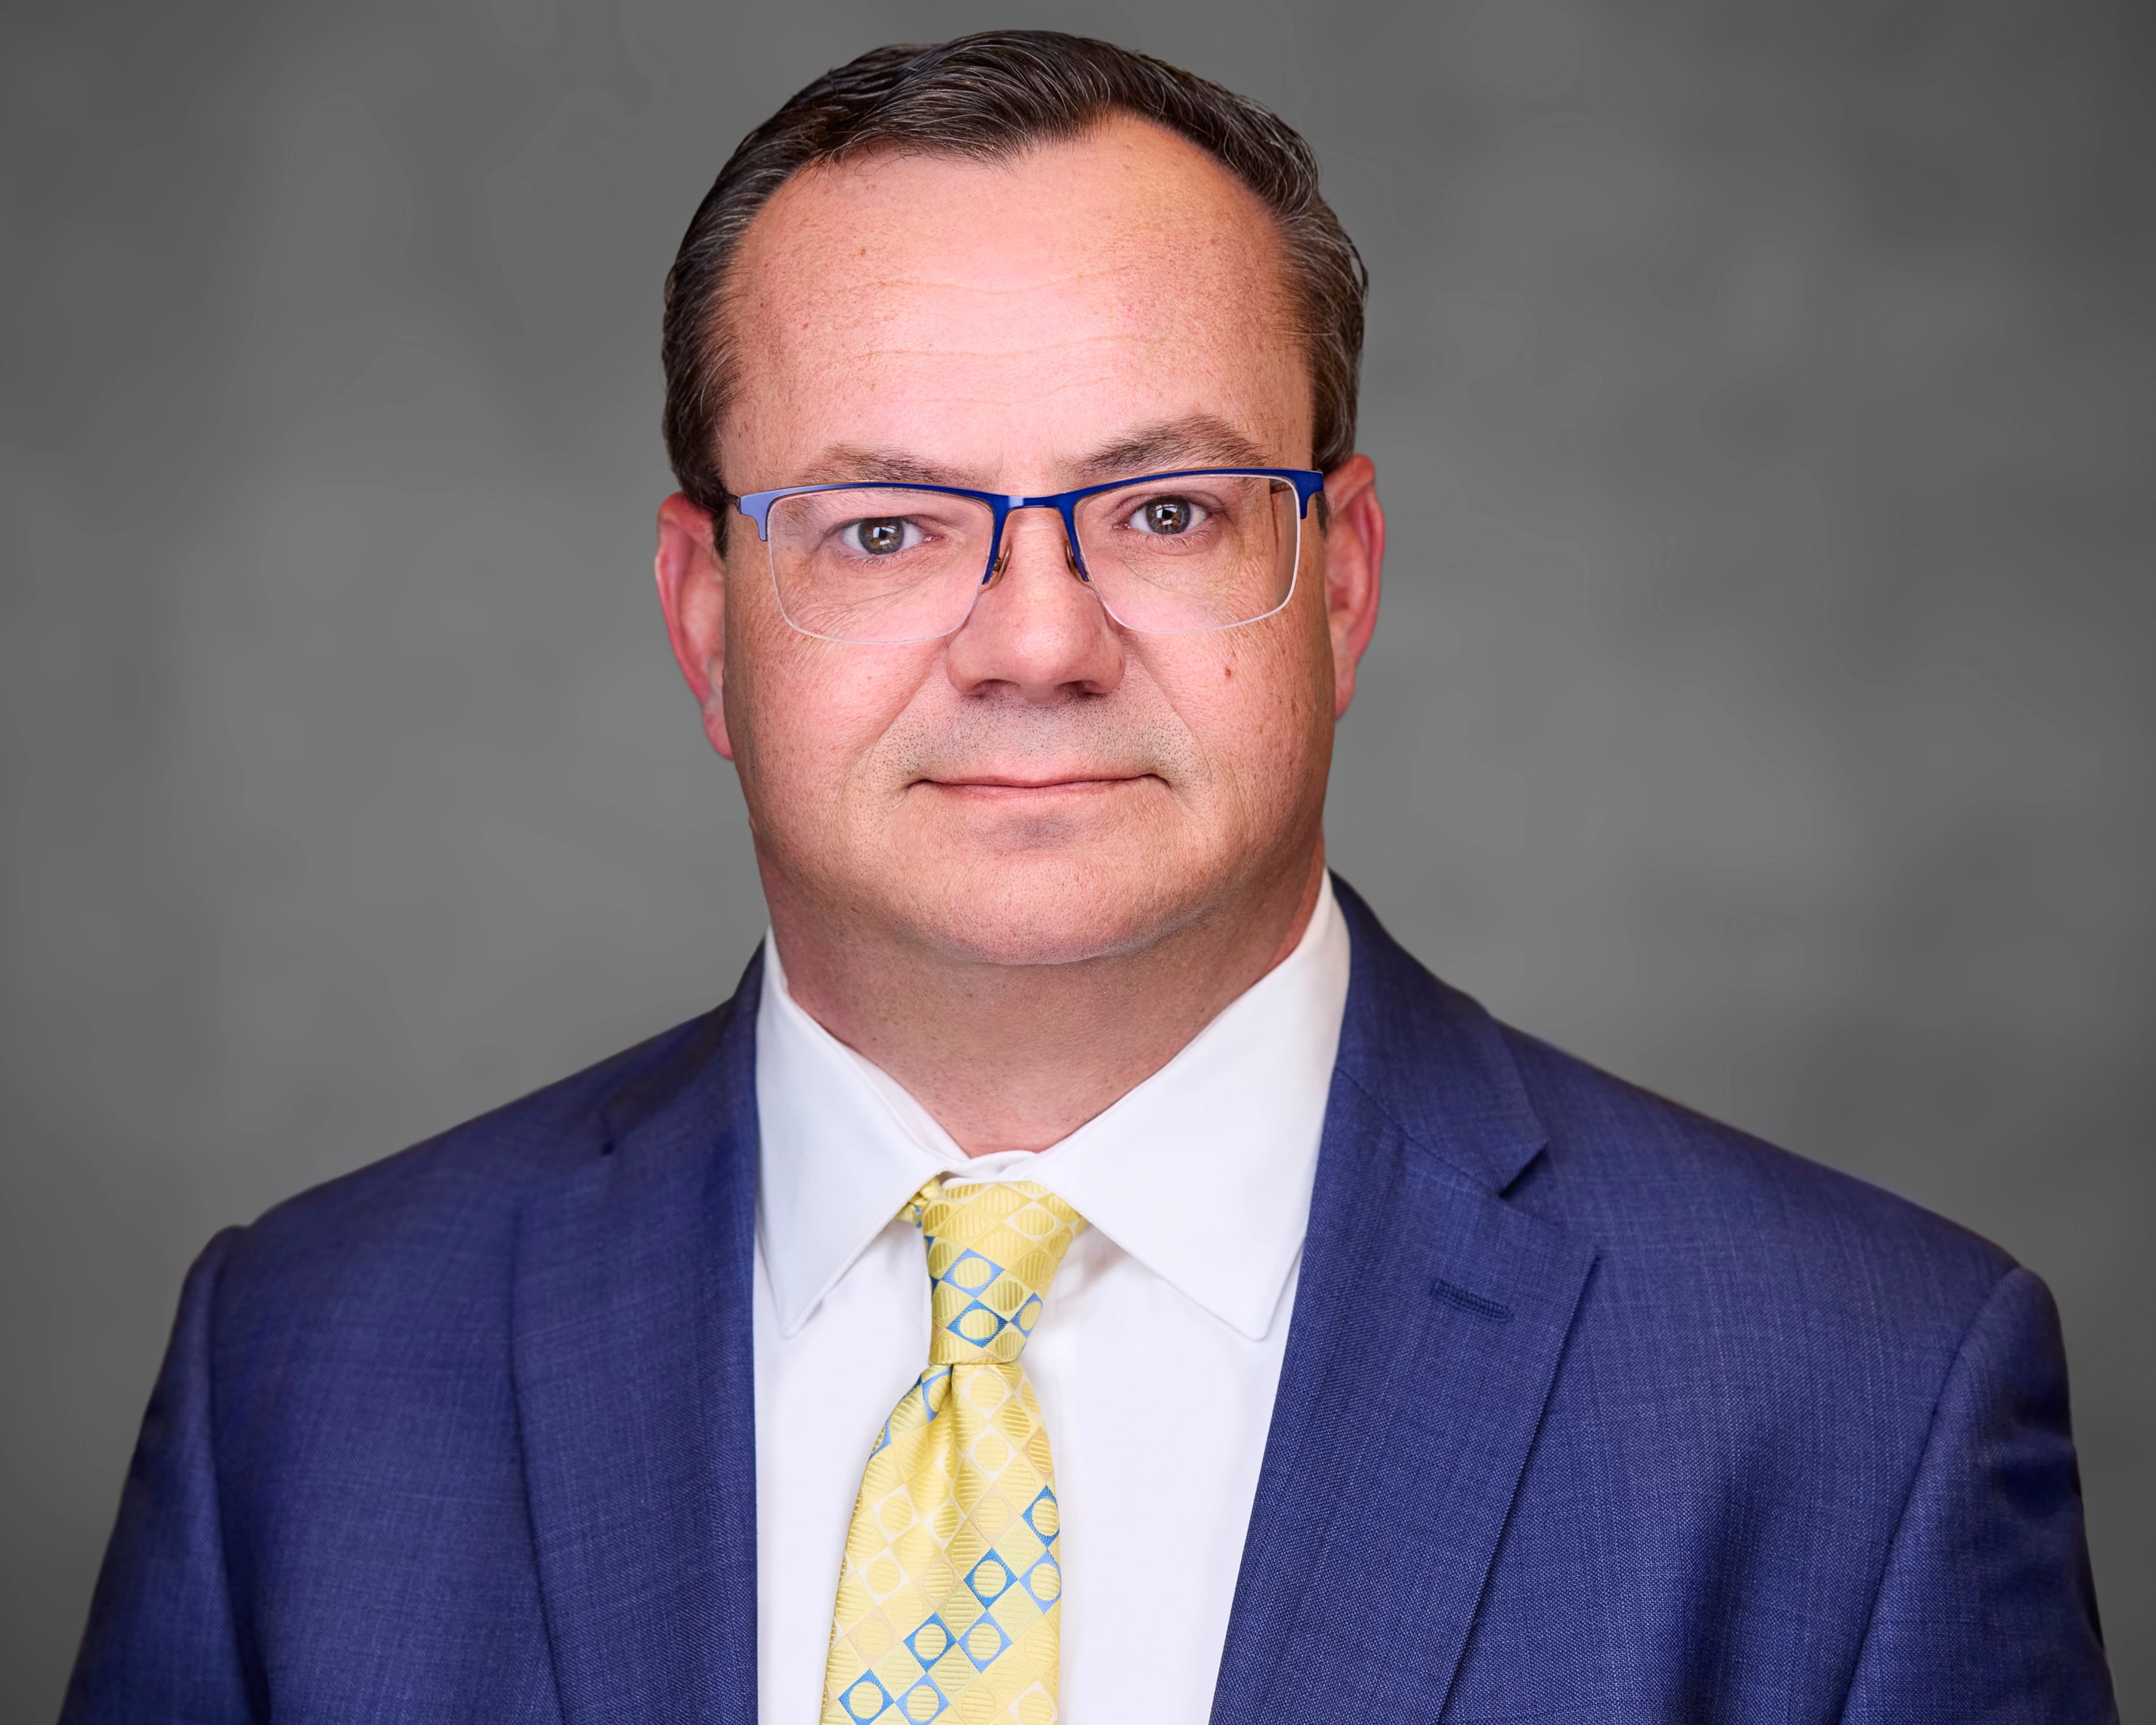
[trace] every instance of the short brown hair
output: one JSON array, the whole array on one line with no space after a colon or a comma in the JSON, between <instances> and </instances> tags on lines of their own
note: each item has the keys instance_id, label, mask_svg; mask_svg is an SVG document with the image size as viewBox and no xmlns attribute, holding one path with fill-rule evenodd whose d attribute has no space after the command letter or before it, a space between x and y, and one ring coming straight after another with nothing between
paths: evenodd
<instances>
[{"instance_id":1,"label":"short brown hair","mask_svg":"<svg viewBox=\"0 0 2156 1725\"><path fill-rule=\"evenodd\" d=\"M890 46L873 50L811 82L744 139L725 165L690 224L666 282L662 356L666 386L663 426L670 462L683 493L717 516L732 499L719 475L718 431L732 381L728 335L720 310L729 264L750 222L785 181L804 166L881 150L1003 160L1036 142L1079 136L1112 113L1128 113L1158 123L1204 147L1256 196L1280 224L1286 248L1291 318L1307 352L1313 392L1313 463L1328 472L1353 451L1367 274L1356 248L1320 193L1317 162L1305 141L1270 111L1225 89L1152 58L1096 40L1042 30L984 31L934 46Z\"/></svg>"}]
</instances>

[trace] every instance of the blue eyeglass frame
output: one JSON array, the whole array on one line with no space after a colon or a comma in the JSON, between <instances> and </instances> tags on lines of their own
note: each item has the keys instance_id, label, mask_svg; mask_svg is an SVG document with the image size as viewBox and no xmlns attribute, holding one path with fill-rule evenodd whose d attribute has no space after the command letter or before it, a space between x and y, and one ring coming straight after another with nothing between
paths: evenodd
<instances>
[{"instance_id":1,"label":"blue eyeglass frame","mask_svg":"<svg viewBox=\"0 0 2156 1725\"><path fill-rule=\"evenodd\" d=\"M774 504L792 496L844 489L870 489L931 493L971 498L989 505L993 513L993 529L980 585L986 587L996 571L1008 518L1019 509L1055 508L1062 517L1072 563L1081 580L1091 585L1074 518L1077 504L1096 494L1175 479L1208 477L1262 477L1291 483L1297 495L1298 522L1307 519L1311 500L1324 489L1325 475L1315 470L1234 467L1217 467L1144 474L1055 494L1032 496L998 494L972 489L917 482L850 481L765 490L737 496L736 506L757 525L760 541L768 543L767 517Z\"/></svg>"}]
</instances>

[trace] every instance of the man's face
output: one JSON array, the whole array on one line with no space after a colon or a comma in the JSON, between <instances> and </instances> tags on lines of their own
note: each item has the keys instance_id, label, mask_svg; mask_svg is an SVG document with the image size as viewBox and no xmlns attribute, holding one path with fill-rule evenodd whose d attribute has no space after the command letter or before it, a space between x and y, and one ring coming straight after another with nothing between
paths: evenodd
<instances>
[{"instance_id":1,"label":"man's face","mask_svg":"<svg viewBox=\"0 0 2156 1725\"><path fill-rule=\"evenodd\" d=\"M737 761L773 903L959 957L1015 964L1070 961L1134 950L1312 867L1332 735L1370 620L1340 601L1313 505L1289 605L1263 621L1205 633L1151 636L1121 629L1071 569L1054 511L1014 514L1004 569L955 634L896 647L834 643L798 632L781 615L762 544L745 517L726 523L722 562L685 543L711 530L680 499L662 515L661 578L675 646L716 745ZM1258 202L1200 150L1152 125L1125 120L1001 164L892 156L796 175L756 218L739 253L730 308L737 383L721 437L725 484L735 493L828 481L902 477L1034 495L1148 472L1210 465L1307 466L1312 442L1309 369L1286 313L1280 239ZM1363 535L1345 552L1374 617L1374 549Z\"/></svg>"}]
</instances>

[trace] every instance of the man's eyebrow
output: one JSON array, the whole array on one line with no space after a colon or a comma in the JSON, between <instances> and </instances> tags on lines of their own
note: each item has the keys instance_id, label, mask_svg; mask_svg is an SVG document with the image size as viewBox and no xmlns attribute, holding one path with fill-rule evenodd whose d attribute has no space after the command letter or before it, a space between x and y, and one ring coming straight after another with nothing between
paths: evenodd
<instances>
[{"instance_id":1,"label":"man's eyebrow","mask_svg":"<svg viewBox=\"0 0 2156 1725\"><path fill-rule=\"evenodd\" d=\"M1141 475L1147 472L1216 466L1239 467L1268 465L1264 449L1215 415L1199 413L1146 426L1098 448L1076 463L1071 473L1081 484ZM935 484L990 491L998 490L981 475L927 460L904 450L841 443L826 447L793 483L798 484L868 483Z\"/></svg>"},{"instance_id":2,"label":"man's eyebrow","mask_svg":"<svg viewBox=\"0 0 2156 1725\"><path fill-rule=\"evenodd\" d=\"M1264 451L1251 440L1213 414L1199 413L1145 427L1096 451L1078 464L1078 473L1091 479L1107 479L1156 471L1214 466L1241 467L1269 465Z\"/></svg>"},{"instance_id":3,"label":"man's eyebrow","mask_svg":"<svg viewBox=\"0 0 2156 1725\"><path fill-rule=\"evenodd\" d=\"M927 461L902 451L841 444L827 447L794 484L812 484L855 482L950 485L967 489L992 489L981 486L979 476Z\"/></svg>"}]
</instances>

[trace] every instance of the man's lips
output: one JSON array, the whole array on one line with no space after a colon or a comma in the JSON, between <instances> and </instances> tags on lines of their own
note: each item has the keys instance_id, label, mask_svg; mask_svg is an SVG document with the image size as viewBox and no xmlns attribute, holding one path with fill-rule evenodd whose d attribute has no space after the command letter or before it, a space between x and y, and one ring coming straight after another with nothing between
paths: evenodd
<instances>
[{"instance_id":1,"label":"man's lips","mask_svg":"<svg viewBox=\"0 0 2156 1725\"><path fill-rule=\"evenodd\" d=\"M1101 791L1137 784L1157 776L1148 773L1122 774L1104 773L1096 770L1042 775L1008 774L931 775L916 782L942 790L987 796L1020 796L1068 792Z\"/></svg>"}]
</instances>

